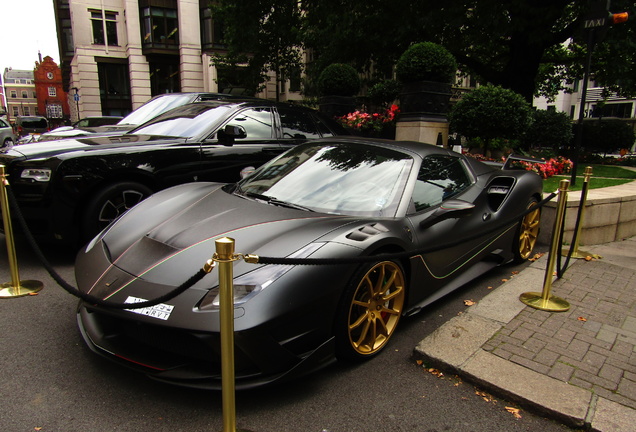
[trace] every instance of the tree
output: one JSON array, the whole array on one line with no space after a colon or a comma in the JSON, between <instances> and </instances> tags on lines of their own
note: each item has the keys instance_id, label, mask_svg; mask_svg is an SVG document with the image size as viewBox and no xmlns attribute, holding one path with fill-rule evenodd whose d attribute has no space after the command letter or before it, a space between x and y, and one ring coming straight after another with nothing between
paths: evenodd
<instances>
[{"instance_id":1,"label":"tree","mask_svg":"<svg viewBox=\"0 0 636 432\"><path fill-rule=\"evenodd\" d=\"M454 105L449 117L451 131L456 132L470 139L478 139L483 142L485 155L494 147L493 143L499 140L507 140L514 141L519 139L528 129L532 122L532 109L529 103L520 95L508 89L498 86L486 85L464 95L462 99Z\"/></svg>"},{"instance_id":2,"label":"tree","mask_svg":"<svg viewBox=\"0 0 636 432\"><path fill-rule=\"evenodd\" d=\"M296 70L302 68L302 55L303 41L301 36L302 18L298 0L271 0L266 2L255 0L218 0L211 6L214 20L224 26L224 42L228 52L214 56L213 62L218 65L229 67L235 67L246 64L251 77L247 85L254 94L263 89L263 83L267 80L269 71L274 71L277 83L289 77Z\"/></svg>"},{"instance_id":3,"label":"tree","mask_svg":"<svg viewBox=\"0 0 636 432\"><path fill-rule=\"evenodd\" d=\"M554 95L568 83L581 78L586 49L586 35L582 24L590 9L589 2L577 0L447 0L443 2L424 2L417 0L309 0L262 2L258 0L220 0L229 12L222 17L228 28L228 46L231 53L252 52L254 65L272 63L272 71L294 56L292 47L303 46L311 50L313 58L307 73L314 78L328 65L334 63L349 63L374 80L390 78L398 56L415 42L430 41L438 43L450 51L458 61L461 71L476 76L481 83L490 83L511 89L530 102L535 94ZM592 71L607 86L619 85L636 93L636 56L635 19L608 29L604 40L596 49ZM634 10L634 0L613 0L612 11Z\"/></svg>"}]
</instances>

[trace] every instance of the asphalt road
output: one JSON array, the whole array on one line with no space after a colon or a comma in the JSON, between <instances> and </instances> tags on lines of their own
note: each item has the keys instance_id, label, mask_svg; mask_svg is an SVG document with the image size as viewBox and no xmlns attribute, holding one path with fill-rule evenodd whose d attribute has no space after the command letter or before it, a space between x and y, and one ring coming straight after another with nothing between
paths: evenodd
<instances>
[{"instance_id":1,"label":"asphalt road","mask_svg":"<svg viewBox=\"0 0 636 432\"><path fill-rule=\"evenodd\" d=\"M27 432L186 431L223 431L222 401L220 392L176 388L150 380L144 376L100 358L85 347L77 329L75 318L76 299L57 286L34 257L26 243L17 242L20 278L43 281L45 287L38 295L0 300L0 395L0 432ZM449 319L466 309L465 300L477 301L523 266L505 266L410 318L404 320L387 350L374 360L355 366L338 363L311 376L296 382L236 393L237 429L258 432L404 432L565 431L569 428L521 409L519 419L505 408L517 406L487 394L453 376L440 376L412 360L413 349L419 341ZM73 253L47 248L45 252L58 272L73 285ZM0 236L0 283L10 282L4 236Z\"/></svg>"}]
</instances>

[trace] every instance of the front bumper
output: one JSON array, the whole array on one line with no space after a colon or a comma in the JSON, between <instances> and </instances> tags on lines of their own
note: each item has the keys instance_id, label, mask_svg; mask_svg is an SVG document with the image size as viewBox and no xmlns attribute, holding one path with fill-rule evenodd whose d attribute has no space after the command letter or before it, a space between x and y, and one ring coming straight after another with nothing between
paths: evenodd
<instances>
[{"instance_id":1,"label":"front bumper","mask_svg":"<svg viewBox=\"0 0 636 432\"><path fill-rule=\"evenodd\" d=\"M83 338L92 351L110 360L141 372L153 379L180 386L207 389L221 389L221 354L219 333L192 331L114 317L80 303L77 314L78 325ZM279 341L262 329L253 329L234 333L235 385L237 389L253 388L276 381L283 381L301 376L334 362L334 339L330 338L315 346L312 335L304 334L289 340ZM310 350L305 351L307 344L314 345Z\"/></svg>"}]
</instances>

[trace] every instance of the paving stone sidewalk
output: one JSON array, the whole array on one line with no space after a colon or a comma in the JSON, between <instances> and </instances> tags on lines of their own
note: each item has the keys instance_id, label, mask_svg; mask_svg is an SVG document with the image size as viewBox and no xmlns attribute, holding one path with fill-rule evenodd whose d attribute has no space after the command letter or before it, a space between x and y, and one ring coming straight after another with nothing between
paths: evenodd
<instances>
[{"instance_id":1,"label":"paving stone sidewalk","mask_svg":"<svg viewBox=\"0 0 636 432\"><path fill-rule=\"evenodd\" d=\"M566 300L571 306L568 312L545 312L526 306L518 300L523 292L542 290L547 257L542 258L489 295L462 315L454 318L425 339L416 347L415 354L431 365L457 374L480 385L497 394L517 401L528 409L550 416L571 426L602 432L634 432L636 426L636 237L623 241L583 248L604 258L597 260L574 260L561 279L554 280L551 293Z\"/></svg>"}]
</instances>

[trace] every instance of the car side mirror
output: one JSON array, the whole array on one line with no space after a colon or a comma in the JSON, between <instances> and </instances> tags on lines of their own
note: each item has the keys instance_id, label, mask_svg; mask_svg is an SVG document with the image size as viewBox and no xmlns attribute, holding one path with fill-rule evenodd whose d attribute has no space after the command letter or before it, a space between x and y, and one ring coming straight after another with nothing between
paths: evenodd
<instances>
[{"instance_id":1,"label":"car side mirror","mask_svg":"<svg viewBox=\"0 0 636 432\"><path fill-rule=\"evenodd\" d=\"M227 125L222 129L218 131L217 135L219 142L225 145L232 146L236 139L243 139L247 137L246 131L243 126Z\"/></svg>"},{"instance_id":2,"label":"car side mirror","mask_svg":"<svg viewBox=\"0 0 636 432\"><path fill-rule=\"evenodd\" d=\"M454 199L451 199L444 202L426 219L420 223L420 228L425 229L447 219L455 218L459 218L470 214L474 208L475 205L466 201Z\"/></svg>"},{"instance_id":3,"label":"car side mirror","mask_svg":"<svg viewBox=\"0 0 636 432\"><path fill-rule=\"evenodd\" d=\"M243 179L247 177L254 172L256 168L252 166L250 166L243 168L240 172L240 178Z\"/></svg>"}]
</instances>

